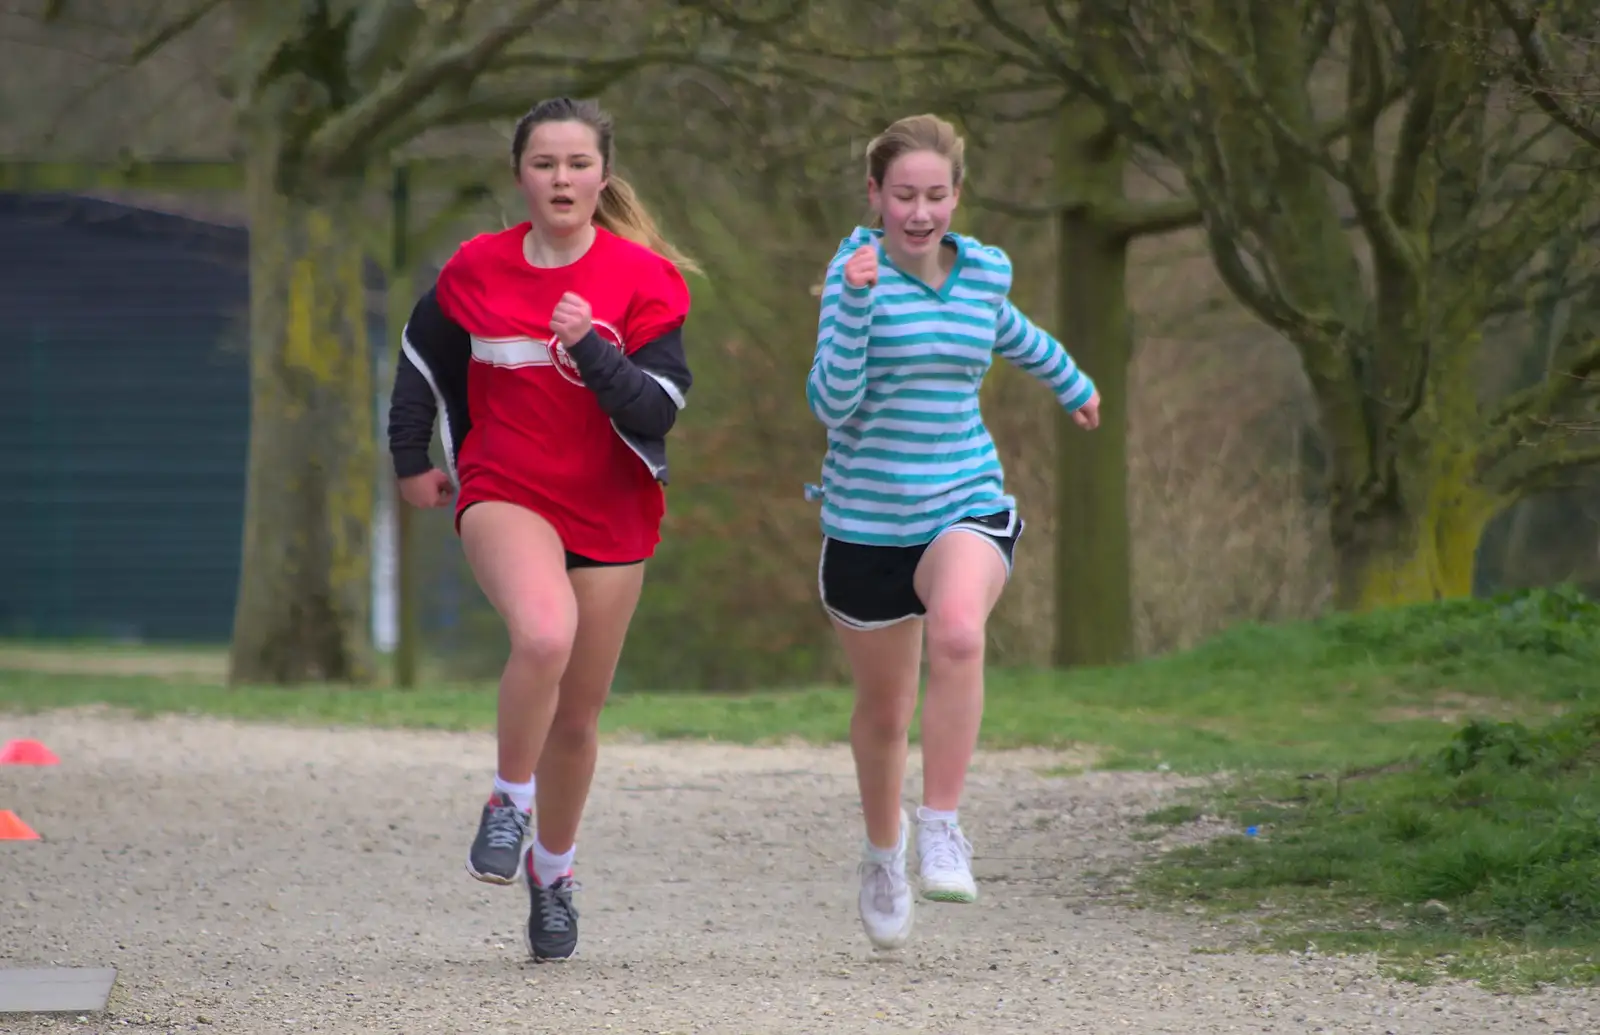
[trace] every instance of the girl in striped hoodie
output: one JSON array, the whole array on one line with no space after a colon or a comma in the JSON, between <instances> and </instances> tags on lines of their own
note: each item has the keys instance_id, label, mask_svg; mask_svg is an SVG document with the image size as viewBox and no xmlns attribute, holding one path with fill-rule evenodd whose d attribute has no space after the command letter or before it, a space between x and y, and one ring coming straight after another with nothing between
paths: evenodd
<instances>
[{"instance_id":1,"label":"girl in striped hoodie","mask_svg":"<svg viewBox=\"0 0 1600 1035\"><path fill-rule=\"evenodd\" d=\"M914 922L913 898L906 873L910 818L900 805L910 722L917 703L924 631L929 663L927 697L922 714L923 800L916 813L921 895L935 901L973 902L972 847L958 823L958 808L981 720L986 621L1010 576L1015 546L1025 526L1003 484L1003 470L979 409L979 388L996 352L1043 382L1083 429L1097 427L1099 400L1094 384L1054 338L1034 324L1009 301L1012 266L1004 251L948 229L963 179L963 142L948 122L928 114L897 121L871 143L867 152L869 201L878 218L842 241L824 281L816 353L807 384L808 404L828 432L821 486L811 488L823 500L819 592L852 667L856 690L851 736L866 829L859 907L864 930L875 945L886 950L906 944Z\"/></svg>"}]
</instances>

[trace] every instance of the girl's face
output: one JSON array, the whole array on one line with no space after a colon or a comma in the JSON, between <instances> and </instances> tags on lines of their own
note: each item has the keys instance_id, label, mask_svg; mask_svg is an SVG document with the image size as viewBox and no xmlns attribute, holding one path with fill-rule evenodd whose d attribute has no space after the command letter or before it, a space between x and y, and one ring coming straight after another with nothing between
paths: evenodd
<instances>
[{"instance_id":1,"label":"girl's face","mask_svg":"<svg viewBox=\"0 0 1600 1035\"><path fill-rule=\"evenodd\" d=\"M589 224L597 207L599 196L607 182L596 132L582 121L551 121L534 126L521 155L518 171L518 183L533 222L545 230L558 234L565 234Z\"/></svg>"},{"instance_id":2,"label":"girl's face","mask_svg":"<svg viewBox=\"0 0 1600 1035\"><path fill-rule=\"evenodd\" d=\"M890 163L880 184L869 181L869 202L883 220L886 247L896 254L915 260L937 253L942 237L948 230L959 196L959 187L954 184L951 161L935 152L920 150L905 153Z\"/></svg>"}]
</instances>

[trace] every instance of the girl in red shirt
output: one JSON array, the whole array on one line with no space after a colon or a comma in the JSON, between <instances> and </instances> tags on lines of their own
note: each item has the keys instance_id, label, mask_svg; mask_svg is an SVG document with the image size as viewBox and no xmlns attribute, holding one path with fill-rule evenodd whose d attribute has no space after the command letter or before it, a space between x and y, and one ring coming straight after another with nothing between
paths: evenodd
<instances>
[{"instance_id":1,"label":"girl in red shirt","mask_svg":"<svg viewBox=\"0 0 1600 1035\"><path fill-rule=\"evenodd\" d=\"M692 383L680 335L691 302L682 271L694 265L665 241L630 189L612 170L613 123L593 102L556 98L536 105L515 127L511 163L531 218L509 230L475 237L461 245L417 304L405 329L391 402L389 443L402 497L419 508L447 505L456 481L456 527L475 579L507 625L511 650L499 687L497 775L468 856L467 871L478 880L505 885L525 876L531 896L527 946L536 961L569 959L577 945L577 912L572 902L575 841L597 756L597 725L642 587L645 564L659 541L667 474L665 439ZM434 469L427 452L438 417L448 471Z\"/></svg>"}]
</instances>

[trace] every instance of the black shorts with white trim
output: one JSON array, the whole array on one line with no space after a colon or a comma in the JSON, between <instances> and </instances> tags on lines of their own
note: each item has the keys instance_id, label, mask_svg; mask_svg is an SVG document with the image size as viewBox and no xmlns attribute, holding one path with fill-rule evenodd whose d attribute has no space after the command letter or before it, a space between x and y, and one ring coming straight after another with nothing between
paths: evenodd
<instances>
[{"instance_id":1,"label":"black shorts with white trim","mask_svg":"<svg viewBox=\"0 0 1600 1035\"><path fill-rule=\"evenodd\" d=\"M978 535L995 547L1005 566L1008 579L1013 567L1015 547L1026 525L1014 509L962 519L945 528L927 543L905 547L862 545L825 537L819 562L819 592L825 610L841 624L854 629L868 630L886 627L926 614L926 607L915 590L915 573L926 550L940 537L956 531Z\"/></svg>"}]
</instances>

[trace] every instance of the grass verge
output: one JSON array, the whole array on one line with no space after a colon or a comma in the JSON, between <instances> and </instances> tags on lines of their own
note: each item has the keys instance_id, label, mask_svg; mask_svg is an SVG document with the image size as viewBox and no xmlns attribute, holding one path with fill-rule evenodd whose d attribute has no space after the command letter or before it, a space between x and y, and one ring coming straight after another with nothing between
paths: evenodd
<instances>
[{"instance_id":1,"label":"grass verge","mask_svg":"<svg viewBox=\"0 0 1600 1035\"><path fill-rule=\"evenodd\" d=\"M1329 771L1341 766L1378 765L1437 749L1465 717L1538 718L1592 698L1600 650L1577 624L1548 621L1539 609L1513 612L1492 602L1463 602L1280 627L1241 626L1192 651L1122 667L1082 670L992 672L989 681L982 743L988 747L1091 747L1103 753L1100 768L1168 768L1176 772ZM434 684L411 690L328 687L223 687L215 679L52 672L11 664L0 650L0 710L18 712L106 704L144 715L186 712L241 719L402 728L492 729L494 713L492 684ZM703 738L750 744L794 738L817 743L845 741L852 699L846 689L824 687L737 695L670 692L618 692L603 714L603 730L659 739Z\"/></svg>"},{"instance_id":2,"label":"grass verge","mask_svg":"<svg viewBox=\"0 0 1600 1035\"><path fill-rule=\"evenodd\" d=\"M1452 602L1280 627L1239 627L1192 651L1124 667L1070 672L997 672L991 676L982 740L989 747L1091 747L1098 767L1164 768L1183 773L1228 773L1228 789L1161 811L1147 828L1179 830L1207 812L1260 836L1229 835L1160 855L1138 884L1148 901L1254 914L1277 944L1381 951L1405 976L1466 975L1508 987L1550 980L1600 982L1600 751L1600 688L1600 606L1565 591L1537 591L1503 599ZM489 730L495 717L492 685L435 685L415 690L227 687L203 680L10 669L0 651L0 711L26 712L85 705L112 705L138 714L189 713L296 723ZM636 692L615 695L602 720L608 733L758 743L794 738L826 744L846 739L851 698L836 687L746 695Z\"/></svg>"},{"instance_id":3,"label":"grass verge","mask_svg":"<svg viewBox=\"0 0 1600 1035\"><path fill-rule=\"evenodd\" d=\"M1499 990L1521 990L1548 983L1600 984L1600 694L1574 686L1564 708L1537 718L1510 720L1477 716L1453 725L1438 746L1316 772L1258 772L1146 816L1148 827L1178 833L1210 812L1236 833L1174 848L1140 874L1135 887L1150 901L1202 907L1216 915L1244 915L1264 926L1268 943L1279 948L1379 953L1391 973L1422 982L1445 976L1474 979ZM1445 639L1521 692L1548 686L1542 676L1580 660L1590 667L1600 660L1600 607L1565 594L1535 594L1458 609L1460 629L1486 638L1475 647L1453 635ZM1471 622L1473 616L1494 618L1493 627Z\"/></svg>"}]
</instances>

